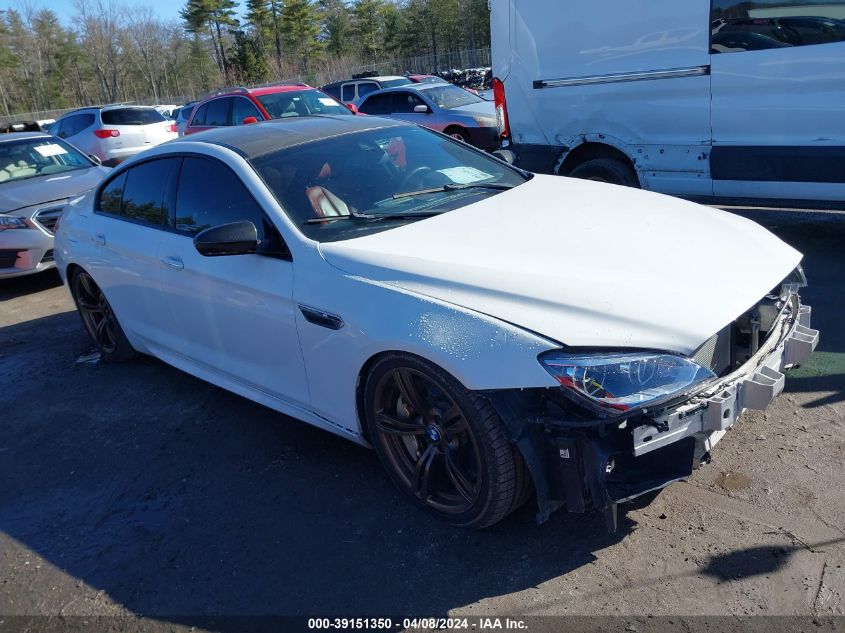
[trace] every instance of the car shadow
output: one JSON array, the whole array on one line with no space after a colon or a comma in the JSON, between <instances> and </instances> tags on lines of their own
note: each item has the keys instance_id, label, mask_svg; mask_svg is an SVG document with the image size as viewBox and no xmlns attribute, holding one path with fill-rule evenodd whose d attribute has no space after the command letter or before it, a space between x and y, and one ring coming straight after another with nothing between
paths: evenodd
<instances>
[{"instance_id":1,"label":"car shadow","mask_svg":"<svg viewBox=\"0 0 845 633\"><path fill-rule=\"evenodd\" d=\"M32 294L60 286L62 282L56 269L51 269L42 272L30 275L5 279L0 278L0 301L4 301L26 295Z\"/></svg>"},{"instance_id":2,"label":"car shadow","mask_svg":"<svg viewBox=\"0 0 845 633\"><path fill-rule=\"evenodd\" d=\"M523 508L497 526L476 533L447 526L405 501L385 478L374 452L276 413L147 357L127 364L76 363L89 346L74 313L67 313L0 329L0 340L28 339L14 330L50 329L57 332L47 353L37 341L22 343L15 352L18 365L29 360L40 379L13 384L12 374L1 372L0 407L5 416L2 444L16 459L0 459L0 529L29 551L135 613L177 623L187 616L250 615L446 614L450 609L533 587L596 560L593 553L619 541L636 526L622 515L618 533L607 535L602 515L555 515L545 525L535 525L532 506Z\"/></svg>"}]
</instances>

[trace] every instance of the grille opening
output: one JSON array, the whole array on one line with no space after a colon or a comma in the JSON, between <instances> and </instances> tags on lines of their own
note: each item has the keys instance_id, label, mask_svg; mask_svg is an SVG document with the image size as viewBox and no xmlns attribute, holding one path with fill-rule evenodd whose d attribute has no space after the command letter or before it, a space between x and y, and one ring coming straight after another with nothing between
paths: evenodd
<instances>
[{"instance_id":1,"label":"grille opening","mask_svg":"<svg viewBox=\"0 0 845 633\"><path fill-rule=\"evenodd\" d=\"M41 210L36 213L33 219L43 228L53 236L55 232L55 227L63 211L63 207L59 207L55 208Z\"/></svg>"},{"instance_id":2,"label":"grille opening","mask_svg":"<svg viewBox=\"0 0 845 633\"><path fill-rule=\"evenodd\" d=\"M46 263L53 262L54 260L54 253L53 249L50 249L45 252L40 261L41 264Z\"/></svg>"}]
</instances>

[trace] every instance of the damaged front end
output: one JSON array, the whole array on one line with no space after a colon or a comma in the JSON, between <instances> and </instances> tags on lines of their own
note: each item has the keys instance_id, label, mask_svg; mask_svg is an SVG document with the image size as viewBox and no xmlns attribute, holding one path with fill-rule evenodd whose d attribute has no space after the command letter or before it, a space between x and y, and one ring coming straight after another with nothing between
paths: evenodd
<instances>
[{"instance_id":1,"label":"damaged front end","mask_svg":"<svg viewBox=\"0 0 845 633\"><path fill-rule=\"evenodd\" d=\"M489 395L522 454L534 480L538 502L538 522L544 521L558 508L580 513L604 509L610 531L616 529L616 505L688 477L746 409L764 410L784 388L783 371L806 361L818 343L819 332L810 328L810 307L801 304L797 289L806 284L800 267L775 290L704 343L690 357L647 351L562 350L541 356L540 361L561 384L560 388L499 391Z\"/></svg>"}]
</instances>

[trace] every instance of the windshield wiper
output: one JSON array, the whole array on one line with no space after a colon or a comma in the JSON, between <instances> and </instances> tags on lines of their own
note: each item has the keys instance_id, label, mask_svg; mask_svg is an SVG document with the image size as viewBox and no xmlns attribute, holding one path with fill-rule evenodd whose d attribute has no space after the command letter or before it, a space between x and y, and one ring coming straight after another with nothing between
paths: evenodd
<instances>
[{"instance_id":1,"label":"windshield wiper","mask_svg":"<svg viewBox=\"0 0 845 633\"><path fill-rule=\"evenodd\" d=\"M493 182L495 183L448 183L444 185L436 187L399 193L392 195L393 199L398 199L446 191L455 191L473 188L491 189L500 190L506 190L512 188L517 185Z\"/></svg>"},{"instance_id":2,"label":"windshield wiper","mask_svg":"<svg viewBox=\"0 0 845 633\"><path fill-rule=\"evenodd\" d=\"M359 212L352 210L347 214L329 216L325 216L309 218L306 221L307 224L327 222L339 220L358 219L362 219L369 220L378 218L382 216Z\"/></svg>"},{"instance_id":3,"label":"windshield wiper","mask_svg":"<svg viewBox=\"0 0 845 633\"><path fill-rule=\"evenodd\" d=\"M446 211L428 211L401 213L391 214L392 213L377 214L359 213L347 214L335 216L318 217L306 219L306 223L311 224L337 220L360 219L372 221L391 219L408 219L429 217L442 214Z\"/></svg>"}]
</instances>

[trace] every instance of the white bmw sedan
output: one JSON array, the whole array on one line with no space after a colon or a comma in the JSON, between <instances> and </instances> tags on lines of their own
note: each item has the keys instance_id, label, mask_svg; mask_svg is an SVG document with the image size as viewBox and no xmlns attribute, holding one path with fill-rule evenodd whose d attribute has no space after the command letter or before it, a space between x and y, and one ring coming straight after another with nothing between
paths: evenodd
<instances>
[{"instance_id":1,"label":"white bmw sedan","mask_svg":"<svg viewBox=\"0 0 845 633\"><path fill-rule=\"evenodd\" d=\"M68 205L56 241L56 262L89 332L106 361L125 361L142 352L236 393L354 441L374 447L390 478L408 498L456 526L483 527L495 523L534 496L540 521L558 507L577 513L604 509L612 529L617 504L689 475L745 410L765 408L784 388L783 370L806 360L819 340L797 290L804 282L799 253L750 220L662 195L586 181L528 174L465 144L409 124L372 117L303 117L209 132L161 145L120 165L96 190Z\"/></svg>"}]
</instances>

